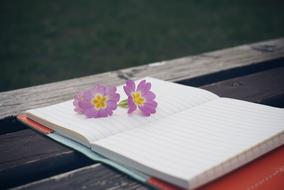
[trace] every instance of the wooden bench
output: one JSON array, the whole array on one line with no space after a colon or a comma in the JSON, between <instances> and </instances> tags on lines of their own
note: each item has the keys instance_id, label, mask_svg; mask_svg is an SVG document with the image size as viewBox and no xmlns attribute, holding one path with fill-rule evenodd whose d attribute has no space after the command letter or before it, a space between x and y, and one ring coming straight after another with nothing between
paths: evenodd
<instances>
[{"instance_id":1,"label":"wooden bench","mask_svg":"<svg viewBox=\"0 0 284 190\"><path fill-rule=\"evenodd\" d=\"M150 188L105 165L92 161L81 154L57 143L43 136L19 123L14 116L28 109L52 104L71 99L76 91L87 88L95 83L116 85L121 84L127 79L138 79L146 76L150 76L179 83L203 88L222 96L235 98L284 108L284 38L273 40L241 46L213 52L140 66L79 78L16 90L0 93L0 189L15 187L19 189L84 189L147 189Z\"/></svg>"}]
</instances>

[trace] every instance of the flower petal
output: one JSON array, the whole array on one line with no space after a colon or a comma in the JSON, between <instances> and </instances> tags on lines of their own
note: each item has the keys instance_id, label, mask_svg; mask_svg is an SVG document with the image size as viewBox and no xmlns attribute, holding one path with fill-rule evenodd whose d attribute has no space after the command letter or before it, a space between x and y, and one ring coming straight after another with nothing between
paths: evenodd
<instances>
[{"instance_id":1,"label":"flower petal","mask_svg":"<svg viewBox=\"0 0 284 190\"><path fill-rule=\"evenodd\" d=\"M118 102L120 98L120 95L117 93L113 93L115 94L107 94L107 95L109 99L110 100Z\"/></svg>"},{"instance_id":2,"label":"flower petal","mask_svg":"<svg viewBox=\"0 0 284 190\"><path fill-rule=\"evenodd\" d=\"M89 118L95 117L96 118L98 113L97 110L96 110L92 107L89 108L85 110L84 109L84 113L88 119Z\"/></svg>"},{"instance_id":3,"label":"flower petal","mask_svg":"<svg viewBox=\"0 0 284 190\"><path fill-rule=\"evenodd\" d=\"M117 101L111 100L110 99L107 103L107 105L110 110L111 111L116 109L117 107Z\"/></svg>"},{"instance_id":4,"label":"flower petal","mask_svg":"<svg viewBox=\"0 0 284 190\"><path fill-rule=\"evenodd\" d=\"M134 90L135 92L135 84L133 80L127 80L126 84L127 85L123 86L125 93L129 96L131 96L131 94Z\"/></svg>"},{"instance_id":5,"label":"flower petal","mask_svg":"<svg viewBox=\"0 0 284 190\"><path fill-rule=\"evenodd\" d=\"M83 99L83 92L78 92L74 97L73 104L75 108L74 109L75 112L79 113L83 113L84 110L81 108L80 103Z\"/></svg>"},{"instance_id":6,"label":"flower petal","mask_svg":"<svg viewBox=\"0 0 284 190\"><path fill-rule=\"evenodd\" d=\"M150 82L146 82L146 80L143 80L138 84L137 91L140 91L142 95L147 94L145 93L149 93L148 92L151 88L151 83Z\"/></svg>"},{"instance_id":7,"label":"flower petal","mask_svg":"<svg viewBox=\"0 0 284 190\"><path fill-rule=\"evenodd\" d=\"M90 107L94 107L93 106L91 103L91 99L96 95L93 95L92 90L86 90L83 94L83 96L82 101L81 101L78 103L80 107L84 110Z\"/></svg>"},{"instance_id":8,"label":"flower petal","mask_svg":"<svg viewBox=\"0 0 284 190\"><path fill-rule=\"evenodd\" d=\"M130 98L129 96L128 101L128 113L131 113L137 109L137 107L134 103L131 96Z\"/></svg>"},{"instance_id":9,"label":"flower petal","mask_svg":"<svg viewBox=\"0 0 284 190\"><path fill-rule=\"evenodd\" d=\"M107 117L109 113L109 112L113 112L111 110L106 108L107 109L100 109L98 112L97 116L98 118L101 117Z\"/></svg>"},{"instance_id":10,"label":"flower petal","mask_svg":"<svg viewBox=\"0 0 284 190\"><path fill-rule=\"evenodd\" d=\"M144 90L145 86L146 80L141 80L143 81L140 81L137 87L137 91L139 91Z\"/></svg>"},{"instance_id":11,"label":"flower petal","mask_svg":"<svg viewBox=\"0 0 284 190\"><path fill-rule=\"evenodd\" d=\"M94 96L92 90L86 90L83 94L83 101L90 101Z\"/></svg>"},{"instance_id":12,"label":"flower petal","mask_svg":"<svg viewBox=\"0 0 284 190\"><path fill-rule=\"evenodd\" d=\"M143 106L139 106L139 109L143 112L141 113L145 116L150 116L151 114L151 112L147 107Z\"/></svg>"},{"instance_id":13,"label":"flower petal","mask_svg":"<svg viewBox=\"0 0 284 190\"><path fill-rule=\"evenodd\" d=\"M147 115L152 114L156 112L157 102L153 101L149 102L147 102L142 105L144 106L139 106L139 108L143 113L144 115L149 116Z\"/></svg>"},{"instance_id":14,"label":"flower petal","mask_svg":"<svg viewBox=\"0 0 284 190\"><path fill-rule=\"evenodd\" d=\"M90 88L90 92L92 93L92 95L98 94L98 93L102 95L105 95L105 87L101 85L98 85L94 86L91 90Z\"/></svg>"},{"instance_id":15,"label":"flower petal","mask_svg":"<svg viewBox=\"0 0 284 190\"><path fill-rule=\"evenodd\" d=\"M105 87L105 94L109 95L110 94L115 94L117 89L115 88L117 87L109 86L107 87Z\"/></svg>"},{"instance_id":16,"label":"flower petal","mask_svg":"<svg viewBox=\"0 0 284 190\"><path fill-rule=\"evenodd\" d=\"M155 101L150 101L152 102L147 102L143 105L147 107L151 107L156 109L157 105L157 102Z\"/></svg>"},{"instance_id":17,"label":"flower petal","mask_svg":"<svg viewBox=\"0 0 284 190\"><path fill-rule=\"evenodd\" d=\"M152 91L148 91L147 93L142 96L145 98L147 102L150 101L154 100L156 97L156 96Z\"/></svg>"}]
</instances>

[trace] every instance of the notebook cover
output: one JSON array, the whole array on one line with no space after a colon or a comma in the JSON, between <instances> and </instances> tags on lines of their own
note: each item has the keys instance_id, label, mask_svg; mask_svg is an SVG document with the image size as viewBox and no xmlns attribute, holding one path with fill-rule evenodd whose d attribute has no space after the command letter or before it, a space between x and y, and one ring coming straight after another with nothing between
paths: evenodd
<instances>
[{"instance_id":1,"label":"notebook cover","mask_svg":"<svg viewBox=\"0 0 284 190\"><path fill-rule=\"evenodd\" d=\"M234 171L212 182L198 188L197 190L233 190L284 190L284 146L282 146L245 165ZM148 183L165 190L181 190L181 188L171 185L161 180L154 178L149 178Z\"/></svg>"},{"instance_id":2,"label":"notebook cover","mask_svg":"<svg viewBox=\"0 0 284 190\"><path fill-rule=\"evenodd\" d=\"M207 190L215 190L226 189L237 190L241 189L252 190L284 190L284 147L283 145L264 155L253 161L238 169L200 188L198 189Z\"/></svg>"},{"instance_id":3,"label":"notebook cover","mask_svg":"<svg viewBox=\"0 0 284 190\"><path fill-rule=\"evenodd\" d=\"M251 162L228 174L218 179L197 189L199 190L218 190L223 189L238 190L242 189L253 190L280 190L284 189L284 144L276 149ZM48 128L28 118L24 115L18 115L17 118L22 122L27 125L57 141L84 154L93 160L107 164L131 176L141 182L146 183L159 189L168 190L181 190L181 188L175 186L163 181L156 178L150 177L140 172L123 166L101 156L90 149L78 143L60 135Z\"/></svg>"}]
</instances>

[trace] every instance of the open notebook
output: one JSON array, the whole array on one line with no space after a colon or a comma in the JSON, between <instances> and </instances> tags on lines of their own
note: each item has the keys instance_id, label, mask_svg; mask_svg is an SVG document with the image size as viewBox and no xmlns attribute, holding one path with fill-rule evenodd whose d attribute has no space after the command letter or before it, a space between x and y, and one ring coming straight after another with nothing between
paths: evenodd
<instances>
[{"instance_id":1,"label":"open notebook","mask_svg":"<svg viewBox=\"0 0 284 190\"><path fill-rule=\"evenodd\" d=\"M158 104L157 113L148 117L141 116L138 112L128 115L126 109L118 108L110 118L88 119L83 115L78 114L73 111L72 100L50 106L29 110L24 113L27 117L54 130L60 134L84 145L96 152L118 163L184 188L190 189L198 187L231 171L241 166L283 144L284 140L284 113L283 109L227 98L222 98L208 91L147 77L146 80L152 82L152 88L157 96L156 100ZM121 85L118 90L121 95L121 100L126 98Z\"/></svg>"}]
</instances>

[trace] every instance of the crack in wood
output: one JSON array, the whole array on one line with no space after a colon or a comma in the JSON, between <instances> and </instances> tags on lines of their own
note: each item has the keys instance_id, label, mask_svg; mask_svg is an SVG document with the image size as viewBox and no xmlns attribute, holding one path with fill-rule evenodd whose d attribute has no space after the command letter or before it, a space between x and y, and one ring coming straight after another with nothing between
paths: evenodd
<instances>
[{"instance_id":1,"label":"crack in wood","mask_svg":"<svg viewBox=\"0 0 284 190\"><path fill-rule=\"evenodd\" d=\"M252 50L253 49L260 52L269 53L279 51L284 48L282 47L280 47L276 45L259 45L255 46L252 46Z\"/></svg>"},{"instance_id":2,"label":"crack in wood","mask_svg":"<svg viewBox=\"0 0 284 190\"><path fill-rule=\"evenodd\" d=\"M118 78L125 80L129 80L130 78L128 74L124 72L123 72L120 70L116 71L115 72Z\"/></svg>"}]
</instances>

